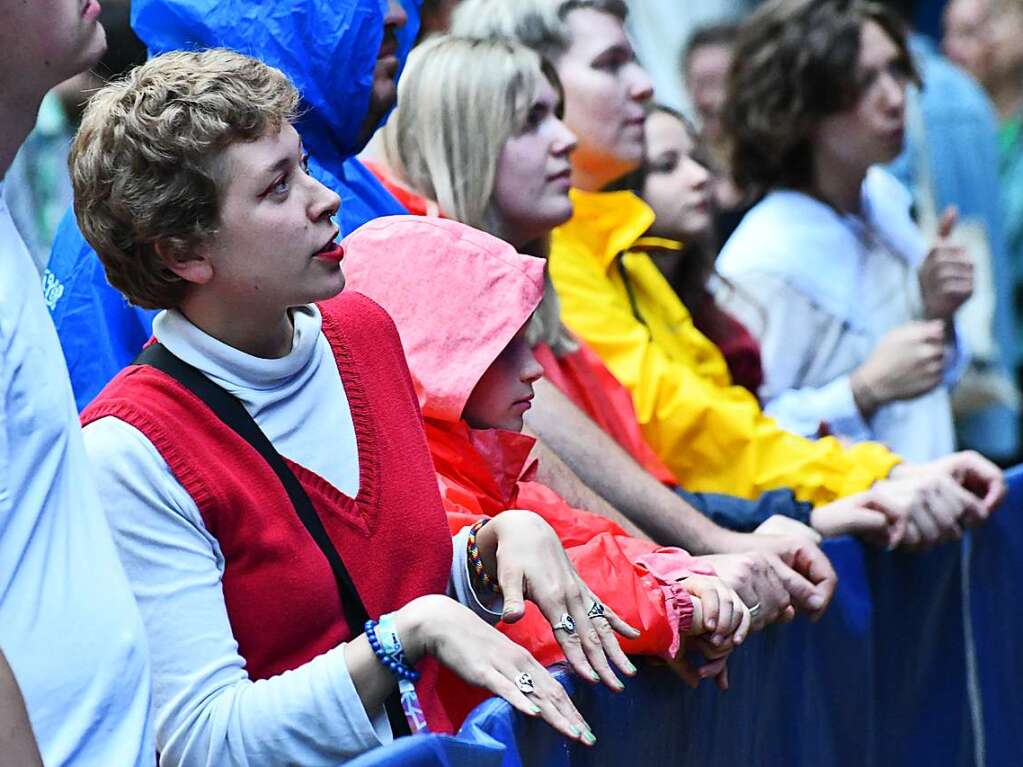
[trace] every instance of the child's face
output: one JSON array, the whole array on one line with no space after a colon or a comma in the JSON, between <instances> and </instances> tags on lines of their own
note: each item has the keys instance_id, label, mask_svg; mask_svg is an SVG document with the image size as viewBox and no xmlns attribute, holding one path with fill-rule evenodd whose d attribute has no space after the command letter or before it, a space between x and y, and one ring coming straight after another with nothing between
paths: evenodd
<instances>
[{"instance_id":1,"label":"child's face","mask_svg":"<svg viewBox=\"0 0 1023 767\"><path fill-rule=\"evenodd\" d=\"M345 283L340 264L341 252L334 242L339 230L332 218L340 207L339 197L306 173L300 139L293 126L285 124L279 133L265 136L253 142L239 142L229 146L222 155L223 175L229 180L223 194L218 231L201 246L208 261L211 275L203 289L214 291L226 306L244 309L251 319L338 295Z\"/></svg>"},{"instance_id":2,"label":"child's face","mask_svg":"<svg viewBox=\"0 0 1023 767\"><path fill-rule=\"evenodd\" d=\"M473 390L463 410L463 418L474 429L501 429L517 432L522 430L524 413L530 408L533 395L533 384L542 376L543 370L537 361L525 339L525 327L513 339L486 371Z\"/></svg>"}]
</instances>

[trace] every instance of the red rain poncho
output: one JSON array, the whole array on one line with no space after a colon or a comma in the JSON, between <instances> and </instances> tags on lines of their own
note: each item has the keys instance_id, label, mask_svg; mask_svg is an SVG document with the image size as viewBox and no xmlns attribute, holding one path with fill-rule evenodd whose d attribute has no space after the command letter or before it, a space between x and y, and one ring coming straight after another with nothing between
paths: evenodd
<instances>
[{"instance_id":1,"label":"red rain poncho","mask_svg":"<svg viewBox=\"0 0 1023 767\"><path fill-rule=\"evenodd\" d=\"M461 418L464 405L482 375L528 319L542 296L544 262L515 252L511 246L484 233L445 219L401 216L374 220L346 238L344 267L348 288L369 295L389 312L397 324L422 407L439 482L453 532L484 515L490 516L512 508L526 508L543 516L557 532L581 576L602 600L643 633L640 638L623 644L629 652L662 655L674 654L691 618L692 602L676 580L690 573L710 573L682 550L630 538L610 520L572 508L550 489L533 481L533 467L528 457L534 440L521 434L492 430L472 430ZM546 664L564 659L548 623L531 604L524 620L499 627Z\"/></svg>"},{"instance_id":2,"label":"red rain poncho","mask_svg":"<svg viewBox=\"0 0 1023 767\"><path fill-rule=\"evenodd\" d=\"M540 343L533 350L544 371L545 377L621 446L638 463L663 484L674 486L678 484L676 478L645 440L633 404L631 394L614 376L597 354L579 339L574 339L579 347L576 351L557 356L546 344ZM383 165L366 161L366 166L409 212L415 215L432 216L440 215L437 204L399 183Z\"/></svg>"}]
</instances>

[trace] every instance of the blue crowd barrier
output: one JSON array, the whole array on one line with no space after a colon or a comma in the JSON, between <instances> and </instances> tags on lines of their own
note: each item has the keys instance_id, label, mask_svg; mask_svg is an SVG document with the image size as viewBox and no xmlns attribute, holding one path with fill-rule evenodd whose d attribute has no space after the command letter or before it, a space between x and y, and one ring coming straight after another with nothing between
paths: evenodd
<instances>
[{"instance_id":1,"label":"blue crowd barrier","mask_svg":"<svg viewBox=\"0 0 1023 767\"><path fill-rule=\"evenodd\" d=\"M456 737L427 735L403 739L352 762L359 767L402 765L450 767L586 767L603 765L710 767L741 764L820 767L887 767L891 766L1000 767L1023 764L1023 657L1023 623L1018 595L1023 560L1023 469L1009 472L1010 499L985 526L969 534L960 545L948 545L923 554L878 552L846 538L824 544L841 578L833 605L817 625L802 619L755 635L730 660L731 689L723 694L707 682L692 691L665 668L648 661L621 695L584 684L562 670L557 674L598 736L593 748L568 743L543 724L521 716L500 699L487 700L473 711Z\"/></svg>"}]
</instances>

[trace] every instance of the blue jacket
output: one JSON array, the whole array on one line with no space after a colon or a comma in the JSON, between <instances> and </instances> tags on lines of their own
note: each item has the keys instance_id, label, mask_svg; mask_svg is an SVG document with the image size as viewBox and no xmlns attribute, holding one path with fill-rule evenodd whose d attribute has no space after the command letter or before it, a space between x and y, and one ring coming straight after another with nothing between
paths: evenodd
<instances>
[{"instance_id":1,"label":"blue jacket","mask_svg":"<svg viewBox=\"0 0 1023 767\"><path fill-rule=\"evenodd\" d=\"M358 141L369 102L375 64L382 37L385 0L303 0L286 4L271 0L134 0L132 10L134 29L153 55L173 50L222 46L251 55L283 70L303 95L302 111L297 126L309 154L312 175L341 195L342 205L339 221L343 235L375 217L406 212L354 156L362 147ZM52 314L65 356L78 406L81 410L121 368L131 362L150 335L153 312L133 307L107 283L101 263L81 235L69 211L58 231L44 278ZM400 33L399 57L403 62L418 30L420 0L403 0L409 21Z\"/></svg>"}]
</instances>

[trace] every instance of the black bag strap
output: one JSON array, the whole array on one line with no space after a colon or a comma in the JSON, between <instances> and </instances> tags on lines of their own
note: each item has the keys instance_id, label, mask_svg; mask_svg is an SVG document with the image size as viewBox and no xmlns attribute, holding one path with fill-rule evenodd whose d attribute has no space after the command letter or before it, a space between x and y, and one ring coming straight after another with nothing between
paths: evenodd
<instances>
[{"instance_id":1,"label":"black bag strap","mask_svg":"<svg viewBox=\"0 0 1023 767\"><path fill-rule=\"evenodd\" d=\"M151 366L167 374L202 400L220 420L254 448L272 469L282 484L299 518L326 558L335 577L347 623L353 636L358 635L369 616L364 604L340 555L330 538L308 495L295 475L259 426L236 397L212 381L199 370L176 356L159 343L154 343L141 352L133 364ZM396 688L385 703L394 736L410 734L410 729L401 707L399 694Z\"/></svg>"}]
</instances>

